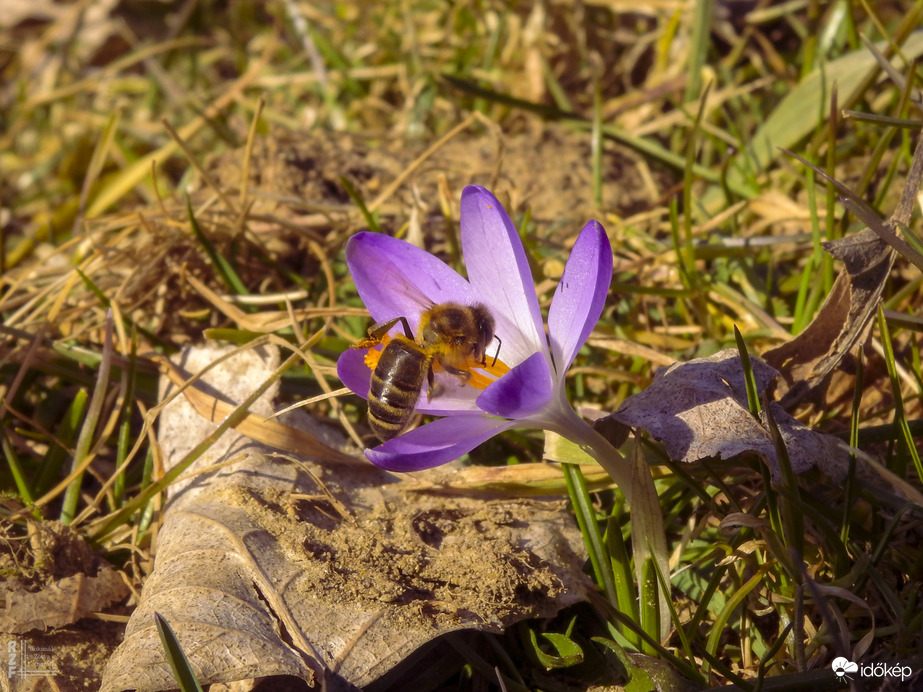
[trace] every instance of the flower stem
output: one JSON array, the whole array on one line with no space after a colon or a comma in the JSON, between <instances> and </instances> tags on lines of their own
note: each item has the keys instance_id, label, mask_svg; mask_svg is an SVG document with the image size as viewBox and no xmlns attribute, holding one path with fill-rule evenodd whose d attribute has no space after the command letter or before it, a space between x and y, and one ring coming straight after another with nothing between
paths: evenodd
<instances>
[{"instance_id":1,"label":"flower stem","mask_svg":"<svg viewBox=\"0 0 923 692\"><path fill-rule=\"evenodd\" d=\"M641 591L645 584L658 591L656 580L644 579L644 565L650 559L654 560L668 583L670 574L666 539L659 499L649 468L642 456L638 447L628 460L600 434L582 419L567 405L557 412L556 420L547 427L578 444L603 467L624 494L631 510L632 532L632 549L636 580ZM659 603L659 624L659 632L648 632L659 642L667 632L670 625L665 593L659 593L659 598L653 594L639 591L640 604Z\"/></svg>"}]
</instances>

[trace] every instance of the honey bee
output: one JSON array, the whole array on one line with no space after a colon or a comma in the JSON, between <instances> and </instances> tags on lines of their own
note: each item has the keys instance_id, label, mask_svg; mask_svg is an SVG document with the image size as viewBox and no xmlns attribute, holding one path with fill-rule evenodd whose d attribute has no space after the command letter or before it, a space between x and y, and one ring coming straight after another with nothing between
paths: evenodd
<instances>
[{"instance_id":1,"label":"honey bee","mask_svg":"<svg viewBox=\"0 0 923 692\"><path fill-rule=\"evenodd\" d=\"M365 348L377 345L394 325L400 322L404 333L395 335L384 347L372 375L368 394L370 426L379 439L384 442L396 436L406 427L418 402L425 379L428 384L427 393L428 400L439 395L441 389L435 379L434 365L457 378L465 386L473 374L466 367L471 362L487 365L486 351L489 344L497 338L499 355L500 340L494 333L495 321L485 305L478 304L467 306L452 302L429 306L421 315L416 339L405 317L397 317L369 328L369 338L357 344L356 348Z\"/></svg>"}]
</instances>

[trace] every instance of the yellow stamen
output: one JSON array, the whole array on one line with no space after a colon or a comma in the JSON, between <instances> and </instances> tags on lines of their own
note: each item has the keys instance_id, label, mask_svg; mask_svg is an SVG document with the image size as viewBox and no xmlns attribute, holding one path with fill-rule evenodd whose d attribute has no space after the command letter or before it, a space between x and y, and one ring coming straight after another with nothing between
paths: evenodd
<instances>
[{"instance_id":1,"label":"yellow stamen","mask_svg":"<svg viewBox=\"0 0 923 692\"><path fill-rule=\"evenodd\" d=\"M469 360L466 369L470 372L472 376L467 385L479 389L484 389L493 382L501 377L510 371L510 367L498 359L495 364L492 359L488 359L488 365L483 365Z\"/></svg>"},{"instance_id":2,"label":"yellow stamen","mask_svg":"<svg viewBox=\"0 0 923 692\"><path fill-rule=\"evenodd\" d=\"M391 339L390 335L385 335L381 341L381 348L375 347L369 349L364 357L364 362L369 369L373 371L377 365L384 347Z\"/></svg>"}]
</instances>

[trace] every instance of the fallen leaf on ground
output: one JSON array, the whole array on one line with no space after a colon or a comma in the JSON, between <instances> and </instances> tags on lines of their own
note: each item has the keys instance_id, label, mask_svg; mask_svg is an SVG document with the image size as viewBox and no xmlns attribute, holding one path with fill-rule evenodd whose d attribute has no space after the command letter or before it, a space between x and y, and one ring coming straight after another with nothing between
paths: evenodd
<instances>
[{"instance_id":1,"label":"fallen leaf on ground","mask_svg":"<svg viewBox=\"0 0 923 692\"><path fill-rule=\"evenodd\" d=\"M59 522L51 521L33 525L29 542L31 550L27 565L13 558L18 546L3 542L2 572L4 579L0 588L0 599L5 604L0 616L0 632L20 634L35 630L44 631L69 625L96 612L101 612L129 596L129 588L117 571L96 555L76 532Z\"/></svg>"},{"instance_id":2,"label":"fallen leaf on ground","mask_svg":"<svg viewBox=\"0 0 923 692\"><path fill-rule=\"evenodd\" d=\"M778 474L778 461L772 439L764 421L755 419L749 411L742 367L738 351L728 349L708 357L677 364L658 370L652 384L644 391L627 398L619 409L606 418L629 426L643 429L662 442L671 459L681 462L692 462L708 458L730 459L745 454L757 454ZM847 470L847 451L838 439L812 430L791 416L777 403L772 403L772 411L784 439L793 469L798 474L816 466L833 478L843 478ZM773 368L756 358L750 357L758 393L762 393L778 374Z\"/></svg>"},{"instance_id":3,"label":"fallen leaf on ground","mask_svg":"<svg viewBox=\"0 0 923 692\"><path fill-rule=\"evenodd\" d=\"M794 339L763 354L764 360L781 374L787 390L779 401L784 408L789 409L826 382L827 378L845 357L852 357L853 349L866 340L879 304L884 286L894 261L895 252L871 230L865 229L850 236L823 244L830 254L844 262L846 271L838 276L831 291L812 322Z\"/></svg>"},{"instance_id":4,"label":"fallen leaf on ground","mask_svg":"<svg viewBox=\"0 0 923 692\"><path fill-rule=\"evenodd\" d=\"M152 614L155 610L168 620L203 684L277 675L292 675L314 684L364 687L440 636L463 628L497 632L523 619L551 615L586 596L581 539L562 501L483 500L418 492L423 473L405 483L369 464L361 466L283 458L231 431L194 464L183 483L171 487L153 572L144 585L141 601L126 629L125 640L112 657L104 675L102 690L160 690L175 686L159 643ZM178 398L164 413L162 439L169 467L215 427L196 415L187 402ZM275 366L246 351L207 375L206 385L235 401L257 386ZM193 370L217 359L219 351L204 349L186 354L185 368ZM271 389L253 413L267 415Z\"/></svg>"}]
</instances>

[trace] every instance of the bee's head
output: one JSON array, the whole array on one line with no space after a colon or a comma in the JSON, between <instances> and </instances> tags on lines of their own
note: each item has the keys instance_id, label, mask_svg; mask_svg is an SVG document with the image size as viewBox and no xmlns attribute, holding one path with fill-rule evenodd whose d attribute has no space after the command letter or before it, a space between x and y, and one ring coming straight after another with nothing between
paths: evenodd
<instances>
[{"instance_id":1,"label":"bee's head","mask_svg":"<svg viewBox=\"0 0 923 692\"><path fill-rule=\"evenodd\" d=\"M480 362L484 361L487 348L494 338L494 331L495 323L493 317L485 306L481 304L476 304L470 307L472 317L475 323L475 328L477 336L473 351L473 359Z\"/></svg>"}]
</instances>

